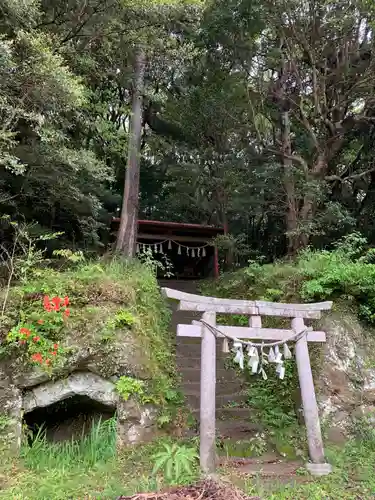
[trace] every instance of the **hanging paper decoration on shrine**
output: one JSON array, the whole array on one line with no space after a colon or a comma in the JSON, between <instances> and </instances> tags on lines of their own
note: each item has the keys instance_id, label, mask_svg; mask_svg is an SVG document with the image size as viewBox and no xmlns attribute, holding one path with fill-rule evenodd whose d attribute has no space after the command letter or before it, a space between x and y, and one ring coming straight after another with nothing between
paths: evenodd
<instances>
[{"instance_id":1,"label":"hanging paper decoration on shrine","mask_svg":"<svg viewBox=\"0 0 375 500\"><path fill-rule=\"evenodd\" d=\"M169 251L173 249L173 244L177 246L177 254L182 256L182 248L188 257L195 258L199 258L207 256L206 248L210 244L206 244L202 246L190 246L184 245L173 240L168 239L160 242L144 243L137 243L136 251L138 254L150 251L155 254L165 254L165 249L164 244L167 244L167 248Z\"/></svg>"},{"instance_id":2,"label":"hanging paper decoration on shrine","mask_svg":"<svg viewBox=\"0 0 375 500\"><path fill-rule=\"evenodd\" d=\"M274 364L276 373L280 379L283 379L285 375L285 370L284 361L291 358L292 354L287 344L288 343L283 343L283 352L281 352L279 345L272 346L268 348L266 344L257 345L246 342L244 343L235 339L233 343L234 362L239 364L240 368L244 370L245 363L245 359L247 356L247 365L252 374L261 374L264 380L268 378L265 369L266 365ZM228 342L226 338L226 343L223 347L223 351L227 353L227 346ZM246 356L243 348L247 346L246 352Z\"/></svg>"},{"instance_id":3,"label":"hanging paper decoration on shrine","mask_svg":"<svg viewBox=\"0 0 375 500\"><path fill-rule=\"evenodd\" d=\"M216 336L224 337L222 349L223 353L228 353L233 352L234 356L234 362L243 370L246 365L252 374L258 374L262 375L263 379L267 380L266 366L273 364L279 379L284 379L285 375L285 370L284 361L293 357L287 342L296 341L308 332L312 330L310 327L302 332L296 333L287 339L282 341L267 344L263 343L259 344L248 341L243 341L239 339L229 337L215 327L202 320L199 321L204 325ZM229 341L232 341L232 351L229 347Z\"/></svg>"}]
</instances>

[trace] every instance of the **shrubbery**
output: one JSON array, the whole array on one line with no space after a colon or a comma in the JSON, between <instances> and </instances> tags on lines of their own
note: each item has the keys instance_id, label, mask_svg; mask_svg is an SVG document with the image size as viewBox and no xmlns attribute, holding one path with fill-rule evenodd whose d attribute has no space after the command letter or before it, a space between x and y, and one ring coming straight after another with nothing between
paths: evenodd
<instances>
[{"instance_id":1,"label":"shrubbery","mask_svg":"<svg viewBox=\"0 0 375 500\"><path fill-rule=\"evenodd\" d=\"M332 251L306 249L301 253L294 262L282 261L271 264L262 265L256 262L251 262L248 267L239 271L225 275L217 282L206 285L204 291L213 295L235 298L260 299L277 302L311 302L325 300L344 300L352 302L358 309L360 317L372 323L375 323L375 249L368 248L366 240L355 232L341 240Z\"/></svg>"}]
</instances>

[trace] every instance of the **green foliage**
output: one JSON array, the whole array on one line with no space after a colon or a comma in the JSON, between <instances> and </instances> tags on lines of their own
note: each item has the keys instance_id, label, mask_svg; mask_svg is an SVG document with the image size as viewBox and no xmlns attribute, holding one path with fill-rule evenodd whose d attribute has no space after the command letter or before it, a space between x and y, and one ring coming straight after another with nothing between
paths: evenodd
<instances>
[{"instance_id":1,"label":"green foliage","mask_svg":"<svg viewBox=\"0 0 375 500\"><path fill-rule=\"evenodd\" d=\"M152 404L158 406L159 410L158 419L158 426L162 428L176 422L178 413L184 402L184 398L181 392L176 390L174 380L163 377L156 380L139 380L132 377L122 376L116 383L116 390L126 402L130 397L134 397L140 404Z\"/></svg>"},{"instance_id":2,"label":"green foliage","mask_svg":"<svg viewBox=\"0 0 375 500\"><path fill-rule=\"evenodd\" d=\"M246 440L236 441L228 439L225 440L222 448L222 452L225 456L230 457L242 458L257 457L262 455L267 450L268 446L265 436L265 434L260 434Z\"/></svg>"},{"instance_id":3,"label":"green foliage","mask_svg":"<svg viewBox=\"0 0 375 500\"><path fill-rule=\"evenodd\" d=\"M206 293L220 296L290 302L295 301L345 300L350 301L357 306L360 317L374 323L375 301L375 266L372 262L374 250L368 247L365 238L357 233L353 233L338 241L332 251L307 249L301 252L294 262L283 261L262 265L255 261L241 271L223 276L218 282L204 285L203 289Z\"/></svg>"},{"instance_id":4,"label":"green foliage","mask_svg":"<svg viewBox=\"0 0 375 500\"><path fill-rule=\"evenodd\" d=\"M272 429L286 429L291 427L297 425L296 407L296 403L295 399L298 388L298 378L296 370L295 361L285 361L285 375L283 380L280 380L272 370L267 370L267 380L264 380L259 377L256 378L248 373L247 376L248 383L247 387L248 401L248 405L255 411L254 420L263 424L265 428Z\"/></svg>"},{"instance_id":5,"label":"green foliage","mask_svg":"<svg viewBox=\"0 0 375 500\"><path fill-rule=\"evenodd\" d=\"M196 466L198 456L195 448L192 448L185 445L180 445L175 443L171 445L167 444L163 445L163 450L158 452L152 457L154 462L153 475L155 475L162 470L166 479L169 484L179 484L194 476L194 466Z\"/></svg>"},{"instance_id":6,"label":"green foliage","mask_svg":"<svg viewBox=\"0 0 375 500\"><path fill-rule=\"evenodd\" d=\"M342 447L332 446L327 447L326 452L327 461L333 466L333 471L330 475L319 478L309 478L305 470L300 469L297 474L306 476L306 480L300 482L283 485L276 482L266 488L259 482L248 481L244 488L249 495L257 495L272 500L303 500L307 498L315 500L326 499L332 500L336 499L371 498L375 487L373 471L375 464L374 442L370 441L352 439Z\"/></svg>"},{"instance_id":7,"label":"green foliage","mask_svg":"<svg viewBox=\"0 0 375 500\"><path fill-rule=\"evenodd\" d=\"M122 376L116 383L116 389L123 399L126 401L132 396L136 396L138 398L142 400L142 398L145 393L145 382L140 380L135 379L131 377L126 376Z\"/></svg>"}]
</instances>

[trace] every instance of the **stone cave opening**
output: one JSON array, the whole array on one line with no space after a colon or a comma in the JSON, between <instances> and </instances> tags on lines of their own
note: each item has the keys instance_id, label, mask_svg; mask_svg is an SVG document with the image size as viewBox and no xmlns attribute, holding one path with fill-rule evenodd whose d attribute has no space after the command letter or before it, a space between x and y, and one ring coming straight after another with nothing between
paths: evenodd
<instances>
[{"instance_id":1,"label":"stone cave opening","mask_svg":"<svg viewBox=\"0 0 375 500\"><path fill-rule=\"evenodd\" d=\"M74 440L78 440L87 435L91 430L93 425L104 422L116 416L114 408L94 400L87 396L81 395L74 395L44 407L38 407L29 412L25 413L23 419L28 431L28 439L30 444L40 432L45 432L46 438L49 442L58 442Z\"/></svg>"}]
</instances>

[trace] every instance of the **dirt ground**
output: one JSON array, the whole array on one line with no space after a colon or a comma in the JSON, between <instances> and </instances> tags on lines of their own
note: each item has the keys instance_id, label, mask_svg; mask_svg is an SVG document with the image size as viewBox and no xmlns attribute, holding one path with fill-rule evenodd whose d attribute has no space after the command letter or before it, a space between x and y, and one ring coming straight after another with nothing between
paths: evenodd
<instances>
[{"instance_id":1,"label":"dirt ground","mask_svg":"<svg viewBox=\"0 0 375 500\"><path fill-rule=\"evenodd\" d=\"M249 497L233 486L222 482L211 480L207 480L195 484L197 485L174 488L167 491L156 493L137 494L132 496L122 496L117 499L120 500L258 500L260 497Z\"/></svg>"}]
</instances>

